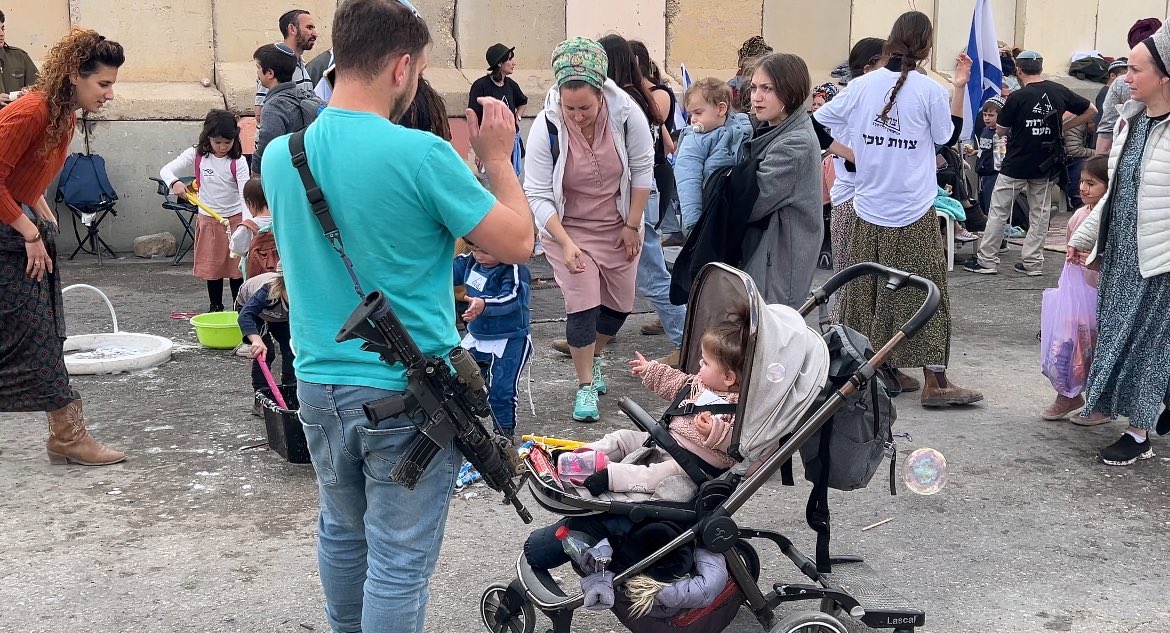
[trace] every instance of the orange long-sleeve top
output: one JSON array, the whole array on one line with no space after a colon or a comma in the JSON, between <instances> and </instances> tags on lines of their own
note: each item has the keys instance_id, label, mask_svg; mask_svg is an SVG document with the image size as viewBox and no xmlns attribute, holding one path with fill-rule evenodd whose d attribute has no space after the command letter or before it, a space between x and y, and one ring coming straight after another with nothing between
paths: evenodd
<instances>
[{"instance_id":1,"label":"orange long-sleeve top","mask_svg":"<svg viewBox=\"0 0 1170 633\"><path fill-rule=\"evenodd\" d=\"M49 121L49 110L47 101L41 93L31 92L0 110L0 220L10 225L22 215L21 204L32 206L45 191L51 181L64 165L75 126L75 116L59 146L44 154L41 153Z\"/></svg>"}]
</instances>

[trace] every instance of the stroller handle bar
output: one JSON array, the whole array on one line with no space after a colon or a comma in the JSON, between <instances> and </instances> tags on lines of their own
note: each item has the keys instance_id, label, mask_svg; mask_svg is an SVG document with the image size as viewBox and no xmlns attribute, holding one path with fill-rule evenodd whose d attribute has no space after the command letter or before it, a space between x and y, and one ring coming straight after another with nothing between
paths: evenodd
<instances>
[{"instance_id":1,"label":"stroller handle bar","mask_svg":"<svg viewBox=\"0 0 1170 633\"><path fill-rule=\"evenodd\" d=\"M910 320L899 329L908 339L922 328L937 311L941 301L941 293L937 285L928 279L908 272L871 262L862 262L851 266L839 272L832 277L821 287L813 291L812 295L799 311L802 316L807 316L815 307L826 304L834 293L855 280L869 276L882 276L887 279L886 286L889 290L896 291L912 286L922 290L927 294L923 304Z\"/></svg>"}]
</instances>

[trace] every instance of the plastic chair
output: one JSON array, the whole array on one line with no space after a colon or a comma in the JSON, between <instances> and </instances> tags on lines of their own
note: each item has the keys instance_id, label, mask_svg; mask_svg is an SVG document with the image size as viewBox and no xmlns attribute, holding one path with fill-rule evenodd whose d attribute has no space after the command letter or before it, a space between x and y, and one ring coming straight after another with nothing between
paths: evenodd
<instances>
[{"instance_id":1,"label":"plastic chair","mask_svg":"<svg viewBox=\"0 0 1170 633\"><path fill-rule=\"evenodd\" d=\"M955 245L955 229L956 223L950 215L940 210L936 209L936 216L945 221L946 241L946 251L948 263L948 271L954 270Z\"/></svg>"},{"instance_id":2,"label":"plastic chair","mask_svg":"<svg viewBox=\"0 0 1170 633\"><path fill-rule=\"evenodd\" d=\"M159 178L152 177L149 179L157 184L157 193L165 198L161 208L173 211L183 227L183 233L178 241L176 253L171 266L176 266L194 246L195 238L195 219L199 210L192 204L183 201L173 194L167 184Z\"/></svg>"}]
</instances>

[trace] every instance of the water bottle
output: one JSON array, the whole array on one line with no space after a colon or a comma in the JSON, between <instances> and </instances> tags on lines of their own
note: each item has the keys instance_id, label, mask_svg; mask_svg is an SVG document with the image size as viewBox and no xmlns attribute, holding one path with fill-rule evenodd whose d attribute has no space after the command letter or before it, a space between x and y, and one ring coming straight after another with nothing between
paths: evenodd
<instances>
[{"instance_id":1,"label":"water bottle","mask_svg":"<svg viewBox=\"0 0 1170 633\"><path fill-rule=\"evenodd\" d=\"M565 552L576 565L580 569L586 569L585 558L585 554L592 546L572 534L567 526L562 525L556 530L555 534L556 538L560 541Z\"/></svg>"}]
</instances>

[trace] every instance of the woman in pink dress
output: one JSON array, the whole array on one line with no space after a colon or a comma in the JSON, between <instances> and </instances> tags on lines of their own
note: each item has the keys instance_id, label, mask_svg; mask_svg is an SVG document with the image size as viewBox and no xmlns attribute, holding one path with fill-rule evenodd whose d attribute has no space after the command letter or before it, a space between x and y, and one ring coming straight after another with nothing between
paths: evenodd
<instances>
[{"instance_id":1,"label":"woman in pink dress","mask_svg":"<svg viewBox=\"0 0 1170 633\"><path fill-rule=\"evenodd\" d=\"M606 77L608 62L604 49L595 41L576 37L559 45L553 52L552 67L558 84L546 97L544 110L536 116L529 139L525 167L525 191L544 239L546 254L565 299L567 338L579 384L572 419L585 422L599 421L598 395L607 391L598 355L621 328L633 307L638 263L642 244L642 215L649 198L653 180L653 145L646 117L627 94Z\"/></svg>"}]
</instances>

